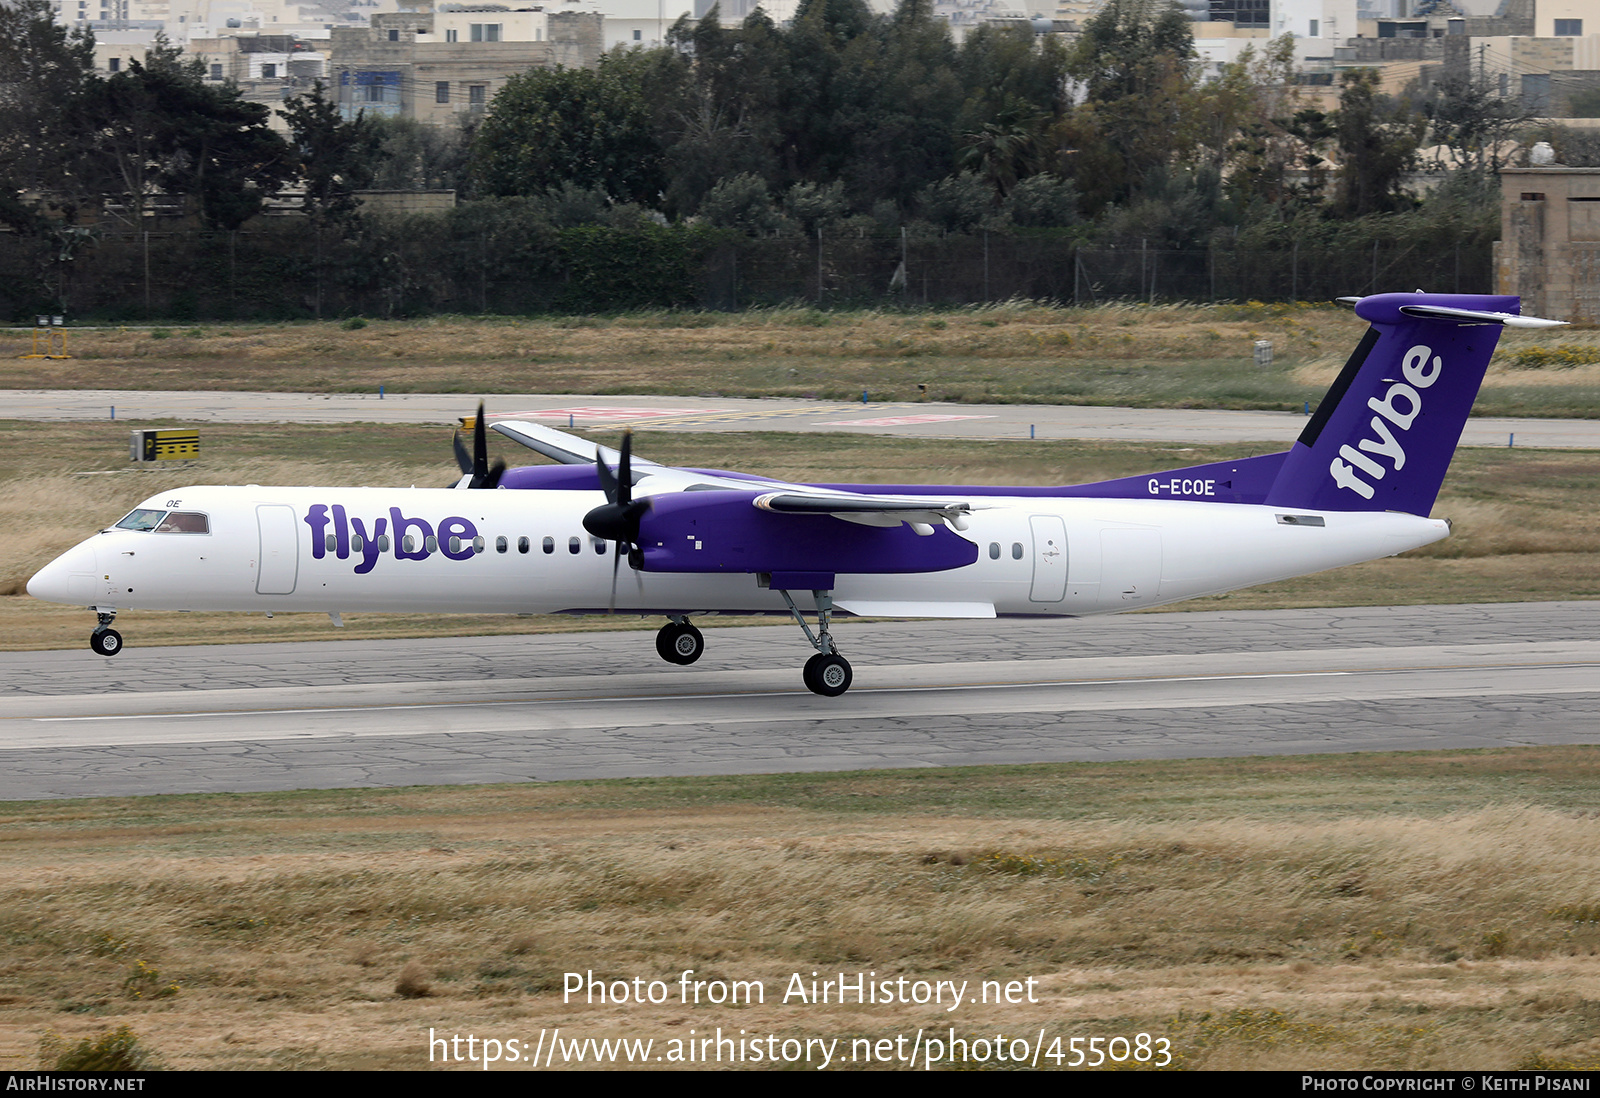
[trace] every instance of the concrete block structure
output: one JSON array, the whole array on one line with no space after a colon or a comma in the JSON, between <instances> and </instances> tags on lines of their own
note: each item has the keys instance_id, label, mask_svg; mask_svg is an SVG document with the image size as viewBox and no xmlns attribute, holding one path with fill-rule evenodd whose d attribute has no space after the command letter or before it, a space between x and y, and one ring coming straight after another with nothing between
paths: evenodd
<instances>
[{"instance_id":1,"label":"concrete block structure","mask_svg":"<svg viewBox=\"0 0 1600 1098\"><path fill-rule=\"evenodd\" d=\"M1525 313L1556 319L1600 323L1600 169L1547 165L1538 167L1504 169L1501 174L1502 196L1502 235L1495 247L1496 292L1520 295Z\"/></svg>"}]
</instances>

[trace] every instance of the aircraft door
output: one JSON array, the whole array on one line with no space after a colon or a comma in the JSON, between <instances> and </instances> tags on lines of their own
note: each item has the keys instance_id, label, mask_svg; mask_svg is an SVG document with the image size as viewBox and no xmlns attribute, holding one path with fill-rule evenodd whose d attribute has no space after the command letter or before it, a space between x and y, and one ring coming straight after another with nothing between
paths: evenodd
<instances>
[{"instance_id":1,"label":"aircraft door","mask_svg":"<svg viewBox=\"0 0 1600 1098\"><path fill-rule=\"evenodd\" d=\"M1060 602L1065 595L1068 569L1067 541L1064 521L1059 515L1032 515L1030 520L1033 548L1033 569L1030 602Z\"/></svg>"},{"instance_id":2,"label":"aircraft door","mask_svg":"<svg viewBox=\"0 0 1600 1098\"><path fill-rule=\"evenodd\" d=\"M1125 608L1154 601L1159 589L1162 565L1162 534L1159 529L1131 527L1103 529L1101 535L1103 561L1102 568L1101 603L1108 607Z\"/></svg>"},{"instance_id":3,"label":"aircraft door","mask_svg":"<svg viewBox=\"0 0 1600 1098\"><path fill-rule=\"evenodd\" d=\"M296 588L298 567L298 526L293 508L287 505L262 504L257 506L257 513L260 542L256 593L272 595L292 594Z\"/></svg>"}]
</instances>

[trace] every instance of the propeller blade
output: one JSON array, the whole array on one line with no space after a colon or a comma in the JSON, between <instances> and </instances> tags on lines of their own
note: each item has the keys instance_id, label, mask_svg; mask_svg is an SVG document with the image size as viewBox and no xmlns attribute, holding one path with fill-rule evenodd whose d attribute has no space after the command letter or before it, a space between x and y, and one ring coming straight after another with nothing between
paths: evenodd
<instances>
[{"instance_id":1,"label":"propeller blade","mask_svg":"<svg viewBox=\"0 0 1600 1098\"><path fill-rule=\"evenodd\" d=\"M597 450L596 457L596 468L601 488L609 504L616 504L618 500L619 485L616 477Z\"/></svg>"},{"instance_id":2,"label":"propeller blade","mask_svg":"<svg viewBox=\"0 0 1600 1098\"><path fill-rule=\"evenodd\" d=\"M488 477L489 467L488 463L485 418L485 402L480 400L474 425L473 438L473 463L472 468L473 478L472 487L482 487Z\"/></svg>"},{"instance_id":3,"label":"propeller blade","mask_svg":"<svg viewBox=\"0 0 1600 1098\"><path fill-rule=\"evenodd\" d=\"M626 543L618 540L614 543L613 564L613 570L608 608L608 614L614 614L615 612L617 586L621 557Z\"/></svg>"},{"instance_id":4,"label":"propeller blade","mask_svg":"<svg viewBox=\"0 0 1600 1098\"><path fill-rule=\"evenodd\" d=\"M632 501L631 452L632 431L628 429L624 433L620 450L620 457L618 471L618 496L616 502L626 505Z\"/></svg>"},{"instance_id":5,"label":"propeller blade","mask_svg":"<svg viewBox=\"0 0 1600 1098\"><path fill-rule=\"evenodd\" d=\"M491 467L488 458L484 400L480 400L473 428L473 449L470 456L464 444L459 429L453 436L453 448L457 463L465 477L465 483L458 483L454 486L473 489L496 489L507 468L505 460L497 458Z\"/></svg>"}]
</instances>

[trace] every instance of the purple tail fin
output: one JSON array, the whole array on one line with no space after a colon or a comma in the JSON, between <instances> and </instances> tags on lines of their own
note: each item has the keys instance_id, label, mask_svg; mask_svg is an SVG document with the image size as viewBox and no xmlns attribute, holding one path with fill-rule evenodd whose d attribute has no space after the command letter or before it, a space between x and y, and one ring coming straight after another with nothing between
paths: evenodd
<instances>
[{"instance_id":1,"label":"purple tail fin","mask_svg":"<svg viewBox=\"0 0 1600 1098\"><path fill-rule=\"evenodd\" d=\"M1512 320L1521 306L1517 296L1381 294L1360 299L1354 308L1371 326L1286 458L1264 501L1270 505L1318 510L1396 511L1425 516L1430 512L1506 320Z\"/></svg>"}]
</instances>

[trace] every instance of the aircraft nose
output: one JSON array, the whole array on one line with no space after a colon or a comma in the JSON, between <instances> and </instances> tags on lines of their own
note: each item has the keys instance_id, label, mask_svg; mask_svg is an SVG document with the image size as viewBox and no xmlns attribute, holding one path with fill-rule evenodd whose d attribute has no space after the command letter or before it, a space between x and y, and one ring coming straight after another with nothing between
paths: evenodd
<instances>
[{"instance_id":1,"label":"aircraft nose","mask_svg":"<svg viewBox=\"0 0 1600 1098\"><path fill-rule=\"evenodd\" d=\"M72 604L86 605L92 602L96 572L96 559L94 547L86 541L72 548L44 567L28 581L27 590L30 595L43 601Z\"/></svg>"}]
</instances>

